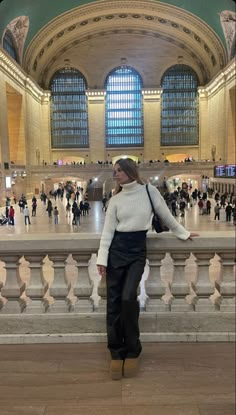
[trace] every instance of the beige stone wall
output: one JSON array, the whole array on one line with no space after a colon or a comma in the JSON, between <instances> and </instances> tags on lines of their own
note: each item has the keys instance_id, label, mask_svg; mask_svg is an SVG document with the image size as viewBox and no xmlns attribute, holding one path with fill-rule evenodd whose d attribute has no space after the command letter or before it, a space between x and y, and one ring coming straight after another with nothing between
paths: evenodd
<instances>
[{"instance_id":1,"label":"beige stone wall","mask_svg":"<svg viewBox=\"0 0 236 415\"><path fill-rule=\"evenodd\" d=\"M207 139L202 142L201 147L203 158L211 158L211 148L212 144L216 144L216 160L220 160L227 162L226 146L227 140L225 125L226 110L225 93L225 88L223 87L216 92L209 96L208 101L208 119L206 120L208 123L208 135Z\"/></svg>"},{"instance_id":2,"label":"beige stone wall","mask_svg":"<svg viewBox=\"0 0 236 415\"><path fill-rule=\"evenodd\" d=\"M236 122L236 91L235 82L231 82L228 86L227 84L226 93L226 115L225 119L226 129L227 142L226 149L226 155L227 163L232 164L236 163L235 162L236 150L236 130L235 126Z\"/></svg>"},{"instance_id":3,"label":"beige stone wall","mask_svg":"<svg viewBox=\"0 0 236 415\"><path fill-rule=\"evenodd\" d=\"M10 161L9 148L8 126L7 109L7 101L6 88L6 84L5 79L3 74L1 74L0 79L0 115L1 113L0 120L0 159L1 163L8 162Z\"/></svg>"},{"instance_id":4,"label":"beige stone wall","mask_svg":"<svg viewBox=\"0 0 236 415\"><path fill-rule=\"evenodd\" d=\"M8 91L7 94L7 108L8 130L9 140L10 156L10 160L19 165L24 165L26 161L25 135L24 126L24 117L23 98L21 94L16 93Z\"/></svg>"},{"instance_id":5,"label":"beige stone wall","mask_svg":"<svg viewBox=\"0 0 236 415\"><path fill-rule=\"evenodd\" d=\"M207 93L205 92L199 92L199 157L195 159L205 160L203 159L212 159L211 154L211 146L208 142L208 137L209 139L208 133L209 129L208 114L208 102Z\"/></svg>"},{"instance_id":6,"label":"beige stone wall","mask_svg":"<svg viewBox=\"0 0 236 415\"><path fill-rule=\"evenodd\" d=\"M160 105L160 93L156 93L155 95L150 95L147 93L143 95L144 125L144 160L148 161L152 159L156 160L161 159L160 146L160 110L161 112Z\"/></svg>"},{"instance_id":7,"label":"beige stone wall","mask_svg":"<svg viewBox=\"0 0 236 415\"><path fill-rule=\"evenodd\" d=\"M41 159L41 150L43 143L41 136L41 106L39 102L35 101L31 95L28 93L26 94L25 117L25 126L26 142L27 164L32 164L37 165L38 161L36 151L38 147L40 154Z\"/></svg>"},{"instance_id":8,"label":"beige stone wall","mask_svg":"<svg viewBox=\"0 0 236 415\"><path fill-rule=\"evenodd\" d=\"M88 161L93 162L101 161L105 160L105 107L104 96L93 96L88 96L88 109L89 131L89 141L90 149L89 153L90 155Z\"/></svg>"},{"instance_id":9,"label":"beige stone wall","mask_svg":"<svg viewBox=\"0 0 236 415\"><path fill-rule=\"evenodd\" d=\"M45 162L51 163L52 162L51 141L50 120L50 102L48 99L41 104L40 109L41 114L40 115L41 119L40 128L40 163Z\"/></svg>"}]
</instances>

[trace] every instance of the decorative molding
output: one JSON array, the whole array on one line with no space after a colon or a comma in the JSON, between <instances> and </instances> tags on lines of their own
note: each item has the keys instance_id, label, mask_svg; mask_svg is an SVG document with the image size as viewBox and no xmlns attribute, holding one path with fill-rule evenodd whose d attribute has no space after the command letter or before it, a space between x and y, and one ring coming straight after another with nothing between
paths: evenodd
<instances>
[{"instance_id":1,"label":"decorative molding","mask_svg":"<svg viewBox=\"0 0 236 415\"><path fill-rule=\"evenodd\" d=\"M142 89L142 93L144 101L153 102L155 102L160 101L162 92L163 91L162 88L144 88L146 89Z\"/></svg>"},{"instance_id":2,"label":"decorative molding","mask_svg":"<svg viewBox=\"0 0 236 415\"><path fill-rule=\"evenodd\" d=\"M151 35L169 41L186 50L195 61L203 72L205 67L205 81L209 80L217 71L225 66L226 60L226 54L223 44L216 34L207 24L191 13L177 7L150 0L143 1L136 0L124 1L104 0L104 1L78 7L65 13L47 24L32 41L26 52L24 60L24 67L36 78L46 69L45 65L49 58L52 62L67 45L76 46L76 42L88 40L96 36L103 36L109 33L116 33L121 34L123 29L127 33L142 32L143 35Z\"/></svg>"},{"instance_id":3,"label":"decorative molding","mask_svg":"<svg viewBox=\"0 0 236 415\"><path fill-rule=\"evenodd\" d=\"M209 84L204 87L202 87L198 88L198 92L201 97L205 96L209 97L223 87L226 83L230 81L231 79L236 77L236 63L234 59L224 68L224 70L219 73Z\"/></svg>"},{"instance_id":4,"label":"decorative molding","mask_svg":"<svg viewBox=\"0 0 236 415\"><path fill-rule=\"evenodd\" d=\"M46 77L50 69L59 58L60 58L61 54L82 43L92 39L98 38L102 36L111 35L133 34L135 36L140 35L157 38L162 40L171 41L171 43L185 50L195 61L197 66L200 70L203 76L204 82L207 82L211 77L210 67L206 63L197 52L193 52L191 45L187 45L183 40L176 39L161 33L155 33L152 31L134 28L135 29L112 29L100 32L95 32L91 35L88 36L87 34L81 35L80 39L72 40L71 43L68 42L66 47L62 48L58 47L58 48L54 55L48 57L46 66L41 71L39 79L39 83L42 83L42 79ZM38 62L37 59L34 63L34 70L36 71Z\"/></svg>"},{"instance_id":5,"label":"decorative molding","mask_svg":"<svg viewBox=\"0 0 236 415\"><path fill-rule=\"evenodd\" d=\"M2 71L8 77L16 84L22 88L37 100L42 103L48 102L51 95L49 91L43 91L34 80L33 80L16 64L14 60L9 57L4 50L0 48L0 72Z\"/></svg>"}]
</instances>

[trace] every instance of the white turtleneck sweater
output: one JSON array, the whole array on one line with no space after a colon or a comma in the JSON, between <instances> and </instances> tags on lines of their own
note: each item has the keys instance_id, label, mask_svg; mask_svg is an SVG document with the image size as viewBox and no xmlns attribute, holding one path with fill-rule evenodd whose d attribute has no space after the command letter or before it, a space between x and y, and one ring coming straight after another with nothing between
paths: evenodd
<instances>
[{"instance_id":1,"label":"white turtleneck sweater","mask_svg":"<svg viewBox=\"0 0 236 415\"><path fill-rule=\"evenodd\" d=\"M141 185L135 181L122 186L122 191L117 194L110 199L106 215L104 226L97 258L97 264L107 266L108 255L110 246L115 232L116 230L120 232L132 232L146 230L150 229L153 215L151 206L146 189L146 185ZM177 238L184 240L189 239L190 233L183 226L179 224L170 212L163 198L158 190L153 186L149 184L148 187L155 211L170 230L174 233Z\"/></svg>"}]
</instances>

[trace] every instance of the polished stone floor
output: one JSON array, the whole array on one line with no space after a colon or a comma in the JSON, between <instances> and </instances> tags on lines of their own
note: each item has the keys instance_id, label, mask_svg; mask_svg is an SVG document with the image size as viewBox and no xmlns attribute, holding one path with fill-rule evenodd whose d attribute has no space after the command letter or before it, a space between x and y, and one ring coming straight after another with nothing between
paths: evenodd
<instances>
[{"instance_id":1,"label":"polished stone floor","mask_svg":"<svg viewBox=\"0 0 236 415\"><path fill-rule=\"evenodd\" d=\"M235 376L234 345L227 343L193 343L144 343L139 372L136 378L113 381L109 378L108 371L109 360L105 344L89 344L0 345L0 366L1 370L0 385L0 415L235 415L234 399L235 395Z\"/></svg>"},{"instance_id":2,"label":"polished stone floor","mask_svg":"<svg viewBox=\"0 0 236 415\"><path fill-rule=\"evenodd\" d=\"M46 210L46 206L38 199L36 217L31 217L31 225L25 226L23 214L21 213L18 205L13 205L15 209L15 226L7 226L9 225L0 226L0 236L6 234L42 233L52 232L59 233L72 233L76 232L85 233L89 232L100 233L102 230L104 222L105 214L102 210L102 202L90 202L91 209L88 216L82 217L80 226L76 227L71 224L71 218L66 218L66 214L65 210L66 202L65 197L63 201L59 200L53 201L53 207L57 205L59 212L59 225L54 225L53 217L49 219ZM225 231L229 230L234 231L235 228L232 221L230 222L226 222L224 209L222 209L220 221L214 221L214 215L213 208L215 204L214 200L212 200L211 216L203 215L199 215L198 205L196 205L186 210L184 225L189 231ZM5 212L5 207L0 207L0 214ZM31 200L27 203L31 209ZM176 218L181 221L180 217Z\"/></svg>"}]
</instances>

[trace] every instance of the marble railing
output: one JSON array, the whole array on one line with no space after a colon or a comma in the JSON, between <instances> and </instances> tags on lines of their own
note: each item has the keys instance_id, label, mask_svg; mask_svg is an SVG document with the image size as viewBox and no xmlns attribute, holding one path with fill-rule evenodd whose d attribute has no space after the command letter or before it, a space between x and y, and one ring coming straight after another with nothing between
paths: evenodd
<instances>
[{"instance_id":1,"label":"marble railing","mask_svg":"<svg viewBox=\"0 0 236 415\"><path fill-rule=\"evenodd\" d=\"M38 235L8 235L0 238L0 343L46 341L88 341L105 340L105 315L106 293L105 281L101 281L96 270L96 254L99 244L100 234L40 234ZM235 265L235 243L234 232L202 232L200 236L191 241L180 241L170 234L148 234L147 245L147 263L140 286L139 298L141 311L140 324L143 339L156 340L206 341L211 340L228 341L234 339Z\"/></svg>"}]
</instances>

